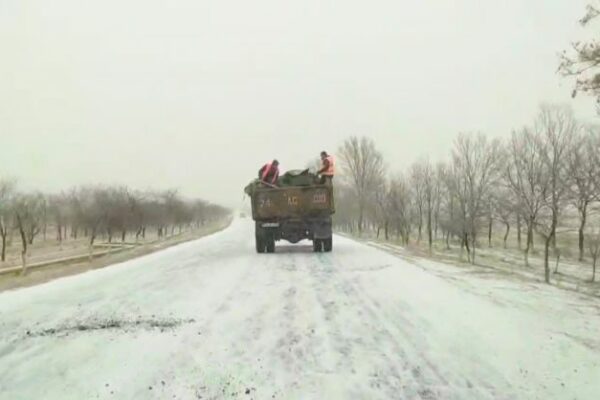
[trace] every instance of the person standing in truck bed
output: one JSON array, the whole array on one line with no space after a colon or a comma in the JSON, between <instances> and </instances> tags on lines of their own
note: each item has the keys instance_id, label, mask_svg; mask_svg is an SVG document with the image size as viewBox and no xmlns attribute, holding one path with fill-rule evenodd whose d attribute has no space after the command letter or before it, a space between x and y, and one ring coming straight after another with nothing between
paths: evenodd
<instances>
[{"instance_id":1,"label":"person standing in truck bed","mask_svg":"<svg viewBox=\"0 0 600 400\"><path fill-rule=\"evenodd\" d=\"M261 181L271 185L276 185L279 174L279 167L278 169L279 164L278 160L274 159L273 161L269 162L262 166L258 172L258 177Z\"/></svg>"},{"instance_id":2,"label":"person standing in truck bed","mask_svg":"<svg viewBox=\"0 0 600 400\"><path fill-rule=\"evenodd\" d=\"M322 167L317 174L321 176L321 184L325 184L329 186L333 185L332 184L332 180L334 175L334 159L332 155L328 155L326 151L322 151L320 155L322 163Z\"/></svg>"}]
</instances>

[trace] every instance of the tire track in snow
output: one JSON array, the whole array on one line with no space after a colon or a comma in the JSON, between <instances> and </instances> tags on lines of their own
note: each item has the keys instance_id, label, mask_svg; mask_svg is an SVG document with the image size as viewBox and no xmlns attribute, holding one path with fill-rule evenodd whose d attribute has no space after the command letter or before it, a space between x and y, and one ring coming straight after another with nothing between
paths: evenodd
<instances>
[{"instance_id":1,"label":"tire track in snow","mask_svg":"<svg viewBox=\"0 0 600 400\"><path fill-rule=\"evenodd\" d=\"M320 312L314 290L310 272L313 257L312 253L290 253L288 256L290 260L289 266L293 266L290 273L290 267L281 269L277 268L277 274L281 276L281 283L286 289L279 300L281 306L271 328L278 332L276 341L270 352L271 358L277 361L276 365L280 370L285 389L282 398L289 399L323 398L323 393L326 389L322 386L324 376L332 374L327 355L327 344L322 332L324 328L323 317Z\"/></svg>"},{"instance_id":2,"label":"tire track in snow","mask_svg":"<svg viewBox=\"0 0 600 400\"><path fill-rule=\"evenodd\" d=\"M468 378L461 379L464 384L464 388L459 388L450 382L433 362L424 353L427 343L415 341L410 332L415 330L408 330L404 328L411 325L408 319L402 317L402 312L396 312L392 315L376 300L369 296L360 283L357 275L352 279L347 278L348 274L352 274L340 259L326 256L321 258L322 263L328 264L333 276L338 279L332 280L335 284L330 291L344 294L349 299L354 299L350 308L356 310L357 314L373 334L373 341L366 341L367 348L390 349L390 352L384 350L379 352L377 361L384 361L380 370L389 371L383 378L378 372L373 374L376 385L383 386L388 396L397 396L401 394L403 398L424 399L422 400L464 398L455 391L467 392L470 396L474 395L478 398L515 398L505 394L501 394L493 387L484 388L486 383L478 381L479 385L473 385ZM389 353L400 356L398 360L390 358ZM417 355L417 359L409 354Z\"/></svg>"},{"instance_id":3,"label":"tire track in snow","mask_svg":"<svg viewBox=\"0 0 600 400\"><path fill-rule=\"evenodd\" d=\"M372 316L356 296L347 290L339 290L344 287L343 274L331 261L332 257L328 255L319 255L319 267L316 271L318 280L328 283L322 287L319 296L321 306L327 313L326 321L330 327L331 342L336 344L334 348L338 356L337 369L347 374L354 377L355 383L349 392L357 398L395 398L403 393L402 380L396 366L397 362L393 360L384 352L379 350L381 344L380 340L374 340L372 335L375 330L371 324L364 318ZM370 390L368 396L364 391L364 381L365 377L368 382ZM368 366L356 366L357 361L363 362L368 358ZM348 332L358 332L359 336L349 337ZM329 295L334 292L338 297L333 301Z\"/></svg>"}]
</instances>

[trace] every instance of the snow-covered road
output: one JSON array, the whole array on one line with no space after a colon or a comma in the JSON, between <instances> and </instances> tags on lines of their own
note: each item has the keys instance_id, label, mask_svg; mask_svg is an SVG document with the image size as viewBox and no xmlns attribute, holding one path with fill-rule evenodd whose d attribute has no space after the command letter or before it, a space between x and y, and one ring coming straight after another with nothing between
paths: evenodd
<instances>
[{"instance_id":1,"label":"snow-covered road","mask_svg":"<svg viewBox=\"0 0 600 400\"><path fill-rule=\"evenodd\" d=\"M53 281L47 284L0 294L0 398L9 400L56 399L554 399L600 399L600 319L598 303L554 288L517 281L490 279L424 260L408 261L385 251L341 237L335 237L334 253L312 254L310 245L291 246L280 243L276 254L254 254L252 220L237 220L223 232L115 266Z\"/></svg>"}]
</instances>

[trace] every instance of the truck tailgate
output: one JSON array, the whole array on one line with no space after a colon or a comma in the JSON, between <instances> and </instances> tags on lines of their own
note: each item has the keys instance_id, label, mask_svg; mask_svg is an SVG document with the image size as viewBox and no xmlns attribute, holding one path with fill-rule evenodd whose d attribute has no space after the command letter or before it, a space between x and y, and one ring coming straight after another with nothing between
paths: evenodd
<instances>
[{"instance_id":1,"label":"truck tailgate","mask_svg":"<svg viewBox=\"0 0 600 400\"><path fill-rule=\"evenodd\" d=\"M264 219L289 218L328 214L332 214L332 187L324 186L318 186L275 188L268 188L257 190L253 197L253 203L254 219Z\"/></svg>"}]
</instances>

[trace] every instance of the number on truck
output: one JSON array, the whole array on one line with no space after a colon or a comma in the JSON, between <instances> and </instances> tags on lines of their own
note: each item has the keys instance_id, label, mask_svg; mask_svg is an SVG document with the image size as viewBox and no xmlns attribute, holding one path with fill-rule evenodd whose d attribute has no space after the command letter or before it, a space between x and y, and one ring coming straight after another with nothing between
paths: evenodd
<instances>
[{"instance_id":1,"label":"number on truck","mask_svg":"<svg viewBox=\"0 0 600 400\"><path fill-rule=\"evenodd\" d=\"M271 207L272 204L270 199L268 198L263 198L265 197L261 198L260 199L259 204L260 202L260 208L269 207Z\"/></svg>"},{"instance_id":2,"label":"number on truck","mask_svg":"<svg viewBox=\"0 0 600 400\"><path fill-rule=\"evenodd\" d=\"M326 193L322 192L318 192L313 195L313 203L318 204L322 204L326 203L327 199Z\"/></svg>"},{"instance_id":3,"label":"number on truck","mask_svg":"<svg viewBox=\"0 0 600 400\"><path fill-rule=\"evenodd\" d=\"M297 206L298 204L298 200L297 196L289 196L288 199L288 205Z\"/></svg>"}]
</instances>

